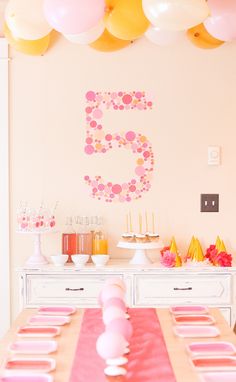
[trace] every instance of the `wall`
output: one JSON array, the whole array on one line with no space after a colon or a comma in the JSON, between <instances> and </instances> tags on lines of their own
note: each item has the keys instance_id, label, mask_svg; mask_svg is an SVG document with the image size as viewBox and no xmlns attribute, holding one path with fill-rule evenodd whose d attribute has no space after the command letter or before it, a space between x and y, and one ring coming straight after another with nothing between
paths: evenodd
<instances>
[{"instance_id":1,"label":"wall","mask_svg":"<svg viewBox=\"0 0 236 382\"><path fill-rule=\"evenodd\" d=\"M235 166L235 131L236 53L235 44L227 44L215 50L200 50L184 39L178 46L161 48L142 40L123 50L112 53L99 53L87 47L73 45L61 38L44 57L31 57L12 51L10 69L10 131L11 153L10 160L11 182L11 254L13 317L18 309L18 289L15 268L23 265L33 248L32 237L16 234L16 209L21 199L37 207L42 199L51 206L58 199L60 203L57 211L58 229L62 228L67 215L100 214L105 217L107 231L109 235L110 253L114 256L126 257L125 251L116 249L117 242L125 227L125 214L130 210L135 214L146 211L156 213L159 233L166 244L174 234L180 250L184 254L193 233L200 238L204 248L214 241L217 233L223 238L229 251L235 253L236 248L235 235L236 196ZM89 157L84 154L85 126L85 93L89 90L103 91L134 90L152 91L155 96L155 105L152 111L141 112L107 113L103 124L112 131L129 129L135 125L135 129L145 132L152 141L155 155L155 173L151 190L139 200L128 204L108 204L91 199L83 179L83 175L99 173L114 180L126 179L133 167L133 155L120 149L100 157ZM200 193L220 193L220 212L216 214L200 214ZM207 165L207 145L220 145L222 149L222 165L217 167ZM44 252L49 255L60 251L60 233L43 238Z\"/></svg>"}]
</instances>

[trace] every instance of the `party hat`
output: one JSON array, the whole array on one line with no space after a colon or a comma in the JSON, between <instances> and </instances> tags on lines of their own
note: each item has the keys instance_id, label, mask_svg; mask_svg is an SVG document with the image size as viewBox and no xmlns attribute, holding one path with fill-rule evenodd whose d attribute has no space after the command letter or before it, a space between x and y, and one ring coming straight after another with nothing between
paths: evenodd
<instances>
[{"instance_id":1,"label":"party hat","mask_svg":"<svg viewBox=\"0 0 236 382\"><path fill-rule=\"evenodd\" d=\"M223 240L221 240L221 242L220 246L218 250L219 254L221 252L226 252L227 254L227 251Z\"/></svg>"},{"instance_id":2,"label":"party hat","mask_svg":"<svg viewBox=\"0 0 236 382\"><path fill-rule=\"evenodd\" d=\"M195 245L195 240L196 240L194 236L193 235L188 249L186 258L188 259L192 259L193 258Z\"/></svg>"},{"instance_id":3,"label":"party hat","mask_svg":"<svg viewBox=\"0 0 236 382\"><path fill-rule=\"evenodd\" d=\"M179 257L179 253L176 242L174 237L172 237L172 240L170 246L170 252L174 254L175 254L175 267L179 267L182 266L182 260L180 256Z\"/></svg>"},{"instance_id":4,"label":"party hat","mask_svg":"<svg viewBox=\"0 0 236 382\"><path fill-rule=\"evenodd\" d=\"M219 236L217 236L215 245L217 250L219 251L219 249L221 245L221 240Z\"/></svg>"},{"instance_id":5,"label":"party hat","mask_svg":"<svg viewBox=\"0 0 236 382\"><path fill-rule=\"evenodd\" d=\"M195 261L201 262L199 261L204 261L204 257L201 245L198 239L196 237L195 242L195 247L193 256L192 260Z\"/></svg>"}]
</instances>

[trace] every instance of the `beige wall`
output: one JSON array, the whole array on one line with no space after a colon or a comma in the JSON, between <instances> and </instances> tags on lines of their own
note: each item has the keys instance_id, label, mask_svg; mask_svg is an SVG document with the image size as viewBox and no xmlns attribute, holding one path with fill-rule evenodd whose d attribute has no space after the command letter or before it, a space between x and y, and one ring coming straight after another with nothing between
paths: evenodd
<instances>
[{"instance_id":1,"label":"beige wall","mask_svg":"<svg viewBox=\"0 0 236 382\"><path fill-rule=\"evenodd\" d=\"M223 238L229 251L235 254L236 246L235 236L236 194L235 167L236 162L235 137L236 50L234 44L227 44L215 50L200 50L191 45L187 40L174 47L161 48L142 40L123 50L112 53L99 53L87 47L73 45L62 38L44 57L29 57L12 50L10 68L10 126L11 212L11 258L13 297L13 316L18 308L18 290L14 268L22 265L32 252L32 237L16 234L16 209L20 200L27 200L36 207L42 199L51 206L58 199L60 203L57 211L58 229L62 229L66 215L89 214L100 214L105 217L111 256L126 256L115 247L125 226L125 215L129 209L135 213L147 211L156 213L159 232L166 244L174 234L180 250L184 254L193 233L200 238L204 248L214 241L217 233ZM89 157L84 154L85 124L85 92L90 89L97 91L139 90L152 91L155 95L155 106L152 111L142 112L107 113L103 124L112 131L133 127L146 133L152 142L156 160L155 173L151 190L140 199L129 204L108 204L91 199L82 177L89 172L103 175L113 180L125 180L133 169L133 155L119 149L101 157ZM200 193L220 193L220 212L216 214L200 214ZM222 165L217 167L207 165L207 145L220 145L222 149ZM49 255L60 251L60 233L43 238L44 252Z\"/></svg>"}]
</instances>

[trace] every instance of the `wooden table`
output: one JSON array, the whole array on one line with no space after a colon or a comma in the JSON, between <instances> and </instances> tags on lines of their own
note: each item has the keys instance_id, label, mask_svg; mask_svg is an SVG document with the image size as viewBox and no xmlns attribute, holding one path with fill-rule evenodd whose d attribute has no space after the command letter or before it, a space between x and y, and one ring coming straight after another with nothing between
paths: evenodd
<instances>
[{"instance_id":1,"label":"wooden table","mask_svg":"<svg viewBox=\"0 0 236 382\"><path fill-rule=\"evenodd\" d=\"M170 359L176 378L176 382L199 382L198 374L195 372L190 363L189 358L185 350L186 344L195 341L209 341L209 338L193 339L191 338L185 339L177 337L173 334L171 315L167 309L157 309L158 315L162 329ZM70 373L80 329L81 320L83 315L83 309L78 309L76 313L70 317L73 319L69 325L62 326L62 334L55 338L58 342L58 351L54 354L49 356L56 360L56 369L52 374L54 377L55 382L69 382ZM19 338L15 335L18 327L27 323L28 318L38 311L35 309L25 309L18 317L6 335L0 343L0 372L2 372L2 364L4 360L9 354L8 347L11 342ZM235 335L228 325L218 309L210 309L210 314L215 318L217 327L219 328L221 335L214 339L210 339L210 341L230 341L236 345L236 337Z\"/></svg>"}]
</instances>

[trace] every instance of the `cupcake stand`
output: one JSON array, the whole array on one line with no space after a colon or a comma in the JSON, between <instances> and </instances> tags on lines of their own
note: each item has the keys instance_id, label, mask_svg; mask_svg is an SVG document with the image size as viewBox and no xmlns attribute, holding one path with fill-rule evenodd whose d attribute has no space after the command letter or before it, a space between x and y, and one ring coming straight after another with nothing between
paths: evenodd
<instances>
[{"instance_id":1,"label":"cupcake stand","mask_svg":"<svg viewBox=\"0 0 236 382\"><path fill-rule=\"evenodd\" d=\"M163 248L163 244L161 240L156 241L158 242L151 242L143 243L131 242L119 241L118 246L116 247L125 249L134 250L134 255L130 261L129 263L135 265L147 265L152 263L152 261L148 258L147 251L150 250L159 249Z\"/></svg>"}]
</instances>

